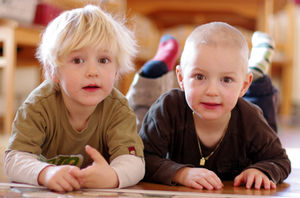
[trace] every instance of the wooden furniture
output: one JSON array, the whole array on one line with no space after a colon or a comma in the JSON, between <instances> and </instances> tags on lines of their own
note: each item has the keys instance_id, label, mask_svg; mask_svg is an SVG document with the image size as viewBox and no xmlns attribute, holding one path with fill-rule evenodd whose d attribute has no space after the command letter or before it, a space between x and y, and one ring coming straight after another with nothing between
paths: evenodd
<instances>
[{"instance_id":1,"label":"wooden furniture","mask_svg":"<svg viewBox=\"0 0 300 198\"><path fill-rule=\"evenodd\" d=\"M64 1L58 0L41 0L42 2L50 4L54 6L58 7L63 10L69 10L71 9L83 7L88 4L92 4L100 7L111 13L119 15L121 14L125 14L126 8L126 0L107 0L103 1L95 0L79 0L81 1L75 0L62 0Z\"/></svg>"},{"instance_id":2,"label":"wooden furniture","mask_svg":"<svg viewBox=\"0 0 300 198\"><path fill-rule=\"evenodd\" d=\"M4 89L5 102L4 105L5 110L4 119L4 133L10 133L12 120L15 113L15 91L14 93L15 85L14 83L15 79L15 69L18 64L23 66L30 65L39 65L34 57L35 49L39 42L40 36L41 28L35 27L22 26L15 21L9 20L0 19L0 46L2 46L2 55L0 58L0 68L4 69L3 81L2 85ZM18 53L18 49L27 49L21 51Z\"/></svg>"},{"instance_id":3,"label":"wooden furniture","mask_svg":"<svg viewBox=\"0 0 300 198\"><path fill-rule=\"evenodd\" d=\"M284 59L274 61L274 68L279 68L280 82L282 85L281 114L287 116L291 115L292 77L294 25L295 21L294 10L294 2L291 0L243 0L243 3L239 0L187 0L185 1L179 0L111 0L109 1L103 1L108 10L122 13L127 6L127 15L131 16L138 13L152 20L156 25L158 30L162 31L174 26L188 24L193 26L212 21L224 21L234 25L243 27L253 31L257 29L267 32L274 36L274 25L270 21L274 15L280 10L287 10L289 21L287 40L282 43L277 43L277 49L284 54ZM4 131L10 133L11 123L14 113L14 104L15 100L14 93L14 74L16 66L20 60L38 65L34 57L35 48L39 42L40 28L32 27L24 27L13 21L4 20L0 20L0 45L3 49L2 57L0 59L0 67L4 69L4 80L1 86L5 87L5 100ZM88 3L101 4L97 0L87 1L89 0L82 1L68 0L64 1L54 0L43 0L58 6L64 9L69 9L83 6ZM125 95L134 75L130 75L123 77L121 83L119 83L119 88ZM26 55L19 57L17 52L18 46L27 47L31 48ZM136 59L140 67L144 60ZM153 42L154 53L157 47L157 43ZM139 26L135 28L143 29L143 27ZM272 69L271 75L274 74ZM28 54L30 58L26 58ZM135 22L132 19L131 23ZM143 39L149 39L148 37Z\"/></svg>"},{"instance_id":4,"label":"wooden furniture","mask_svg":"<svg viewBox=\"0 0 300 198\"><path fill-rule=\"evenodd\" d=\"M294 45L296 17L295 10L295 5L294 1L290 0L280 9L283 11L285 11L286 17L285 27L276 25L276 15L272 14L272 9L270 14L265 14L269 16L270 23L266 26L264 30L270 34L274 38L276 43L274 61L273 59L272 68L273 68L270 72L270 76L279 76L280 81L281 85L281 104L280 112L282 116L289 118L292 112L292 104L293 76L294 52ZM275 4L275 0L268 0L268 4L270 8L274 8ZM283 33L284 39L280 38Z\"/></svg>"},{"instance_id":5,"label":"wooden furniture","mask_svg":"<svg viewBox=\"0 0 300 198\"><path fill-rule=\"evenodd\" d=\"M288 17L287 30L284 31L288 33L285 37L285 41L276 40L276 50L283 54L284 59L275 59L270 75L275 75L279 76L279 81L281 85L281 96L280 114L287 116L291 115L292 81L292 76L294 32L295 17L294 10L294 0L243 0L242 2L239 0L188 0L184 1L180 0L149 0L145 1L137 0L127 0L127 12L129 15L140 14L148 18L153 21L157 28L162 33L173 27L187 25L190 27L194 27L207 22L216 21L223 21L235 26L244 28L252 32L258 30L266 32L274 37L274 30L276 26L273 19L276 14L281 11L286 11ZM190 28L177 34L186 37L192 29ZM157 49L157 43L153 42L152 48ZM148 36L140 38L147 40ZM143 27L138 26L137 29L142 29ZM184 42L179 42L182 46ZM180 39L184 41L186 38ZM278 70L280 72L274 72ZM153 51L153 49L148 50Z\"/></svg>"}]
</instances>

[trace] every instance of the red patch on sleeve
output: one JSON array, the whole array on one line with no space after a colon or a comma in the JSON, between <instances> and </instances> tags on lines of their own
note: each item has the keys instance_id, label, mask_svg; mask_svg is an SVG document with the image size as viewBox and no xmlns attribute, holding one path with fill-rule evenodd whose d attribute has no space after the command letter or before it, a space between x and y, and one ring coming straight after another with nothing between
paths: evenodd
<instances>
[{"instance_id":1,"label":"red patch on sleeve","mask_svg":"<svg viewBox=\"0 0 300 198\"><path fill-rule=\"evenodd\" d=\"M136 150L134 146L129 146L131 147L128 147L129 154L137 156L136 155Z\"/></svg>"}]
</instances>

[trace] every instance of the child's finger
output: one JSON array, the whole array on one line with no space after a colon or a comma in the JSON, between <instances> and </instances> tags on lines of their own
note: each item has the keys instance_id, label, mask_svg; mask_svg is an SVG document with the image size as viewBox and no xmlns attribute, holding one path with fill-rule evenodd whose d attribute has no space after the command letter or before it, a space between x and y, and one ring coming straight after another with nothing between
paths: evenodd
<instances>
[{"instance_id":1,"label":"child's finger","mask_svg":"<svg viewBox=\"0 0 300 198\"><path fill-rule=\"evenodd\" d=\"M195 189L199 189L202 190L203 188L204 187L195 181L192 181L191 183L191 187Z\"/></svg>"},{"instance_id":2,"label":"child's finger","mask_svg":"<svg viewBox=\"0 0 300 198\"><path fill-rule=\"evenodd\" d=\"M246 188L249 189L252 187L254 181L254 177L255 176L251 175L247 177L246 182Z\"/></svg>"},{"instance_id":3,"label":"child's finger","mask_svg":"<svg viewBox=\"0 0 300 198\"><path fill-rule=\"evenodd\" d=\"M270 181L270 185L271 189L276 189L276 184L272 181Z\"/></svg>"},{"instance_id":4,"label":"child's finger","mask_svg":"<svg viewBox=\"0 0 300 198\"><path fill-rule=\"evenodd\" d=\"M71 170L69 171L70 175L71 175L76 178L79 179L83 177L84 175L84 174L80 169L76 167L76 168L69 169Z\"/></svg>"},{"instance_id":5,"label":"child's finger","mask_svg":"<svg viewBox=\"0 0 300 198\"><path fill-rule=\"evenodd\" d=\"M213 188L216 189L220 189L224 186L223 185L221 181L216 175L212 175L211 177L207 177L206 179L209 184L212 185Z\"/></svg>"},{"instance_id":6,"label":"child's finger","mask_svg":"<svg viewBox=\"0 0 300 198\"><path fill-rule=\"evenodd\" d=\"M259 189L262 187L263 178L261 176L257 176L255 179L255 183L254 188L258 190ZM269 186L269 184L266 180L265 178L264 182L264 186L266 189L266 185Z\"/></svg>"},{"instance_id":7,"label":"child's finger","mask_svg":"<svg viewBox=\"0 0 300 198\"><path fill-rule=\"evenodd\" d=\"M76 178L79 178L80 172L81 172L79 168L75 166L74 166L70 168L69 173L71 175Z\"/></svg>"},{"instance_id":8,"label":"child's finger","mask_svg":"<svg viewBox=\"0 0 300 198\"><path fill-rule=\"evenodd\" d=\"M63 187L59 184L58 183L54 183L54 184L49 185L48 188L54 191L63 193L64 191Z\"/></svg>"},{"instance_id":9,"label":"child's finger","mask_svg":"<svg viewBox=\"0 0 300 198\"><path fill-rule=\"evenodd\" d=\"M264 189L268 190L271 189L276 189L276 184L272 181L267 178L264 178L263 181L264 185Z\"/></svg>"},{"instance_id":10,"label":"child's finger","mask_svg":"<svg viewBox=\"0 0 300 198\"><path fill-rule=\"evenodd\" d=\"M271 181L267 178L263 178L262 180L262 184L263 186L261 187L267 190L269 190L271 187Z\"/></svg>"},{"instance_id":11,"label":"child's finger","mask_svg":"<svg viewBox=\"0 0 300 198\"><path fill-rule=\"evenodd\" d=\"M80 189L80 184L78 179L71 174L67 175L65 175L64 178L70 185L73 189L78 190Z\"/></svg>"},{"instance_id":12,"label":"child's finger","mask_svg":"<svg viewBox=\"0 0 300 198\"><path fill-rule=\"evenodd\" d=\"M241 173L240 175L236 176L234 180L234 186L236 187L241 185L243 177Z\"/></svg>"},{"instance_id":13,"label":"child's finger","mask_svg":"<svg viewBox=\"0 0 300 198\"><path fill-rule=\"evenodd\" d=\"M77 167L73 167L71 168L70 168L69 172L72 176L76 177L76 176L80 171L81 170Z\"/></svg>"},{"instance_id":14,"label":"child's finger","mask_svg":"<svg viewBox=\"0 0 300 198\"><path fill-rule=\"evenodd\" d=\"M92 147L88 145L85 148L87 154L92 158L95 163L107 163L103 156L95 149Z\"/></svg>"},{"instance_id":15,"label":"child's finger","mask_svg":"<svg viewBox=\"0 0 300 198\"><path fill-rule=\"evenodd\" d=\"M198 184L202 185L205 189L211 190L215 189L214 188L206 179L201 177L201 179L200 177L197 181Z\"/></svg>"},{"instance_id":16,"label":"child's finger","mask_svg":"<svg viewBox=\"0 0 300 198\"><path fill-rule=\"evenodd\" d=\"M64 176L63 178L56 182L60 185L59 186L64 190L59 192L69 192L73 190L73 187L69 184L68 180L67 182Z\"/></svg>"}]
</instances>

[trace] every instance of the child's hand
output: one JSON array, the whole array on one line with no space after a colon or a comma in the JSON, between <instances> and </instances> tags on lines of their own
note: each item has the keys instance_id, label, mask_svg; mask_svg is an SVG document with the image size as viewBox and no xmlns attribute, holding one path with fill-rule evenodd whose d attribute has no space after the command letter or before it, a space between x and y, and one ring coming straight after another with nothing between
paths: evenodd
<instances>
[{"instance_id":1,"label":"child's hand","mask_svg":"<svg viewBox=\"0 0 300 198\"><path fill-rule=\"evenodd\" d=\"M52 166L48 166L41 171L38 177L38 183L41 185L45 186L50 189L59 192L66 192L80 189L80 186L79 182L76 177L75 177L70 174L71 170L76 171L74 170L79 170L79 168L75 166L65 165L60 166L56 166L50 165Z\"/></svg>"},{"instance_id":2,"label":"child's hand","mask_svg":"<svg viewBox=\"0 0 300 198\"><path fill-rule=\"evenodd\" d=\"M186 167L179 169L176 173L173 179L173 181L181 184L185 186L191 187L197 189L206 189L210 190L217 189L221 189L223 186L223 184L219 177L213 172L207 169L203 168L193 168Z\"/></svg>"},{"instance_id":3,"label":"child's hand","mask_svg":"<svg viewBox=\"0 0 300 198\"><path fill-rule=\"evenodd\" d=\"M86 151L94 161L92 165L87 167L87 168L80 170L75 170L70 173L75 177L79 178L81 186L83 187L92 188L114 188L118 187L119 183L117 174L116 173L113 168L111 168L102 155L95 149L90 146L87 145L85 149L86 149Z\"/></svg>"},{"instance_id":4,"label":"child's hand","mask_svg":"<svg viewBox=\"0 0 300 198\"><path fill-rule=\"evenodd\" d=\"M241 184L245 184L246 188L249 189L254 185L255 190L256 189L259 189L264 187L264 189L276 189L276 184L267 177L264 173L257 169L251 168L245 170L234 179L234 186L240 186Z\"/></svg>"}]
</instances>

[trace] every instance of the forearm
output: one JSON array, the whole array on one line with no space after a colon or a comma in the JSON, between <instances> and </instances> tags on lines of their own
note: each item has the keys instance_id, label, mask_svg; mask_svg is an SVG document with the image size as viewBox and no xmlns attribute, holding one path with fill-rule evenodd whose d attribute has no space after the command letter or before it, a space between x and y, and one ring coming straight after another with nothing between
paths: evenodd
<instances>
[{"instance_id":1,"label":"forearm","mask_svg":"<svg viewBox=\"0 0 300 198\"><path fill-rule=\"evenodd\" d=\"M278 137L276 136L272 142L268 144L266 143L263 149L259 152L255 152L256 154L254 159L253 160L254 164L249 166L248 168L255 168L265 173L275 184L280 183L285 179L287 178L291 171L291 163L286 153L285 149L282 148Z\"/></svg>"},{"instance_id":2,"label":"forearm","mask_svg":"<svg viewBox=\"0 0 300 198\"><path fill-rule=\"evenodd\" d=\"M254 168L259 170L263 172L268 176L270 180L272 180L275 184L280 183L285 179L287 178L291 171L290 161L287 159L279 159L281 160L273 161L262 161L254 164L248 167L249 168Z\"/></svg>"},{"instance_id":3,"label":"forearm","mask_svg":"<svg viewBox=\"0 0 300 198\"><path fill-rule=\"evenodd\" d=\"M184 167L193 167L192 165L186 164L180 164L168 159L157 157L159 156L145 154L145 158L147 166L147 172L145 176L145 181L160 183L168 185L172 185L178 181L174 181L175 174L181 169Z\"/></svg>"},{"instance_id":4,"label":"forearm","mask_svg":"<svg viewBox=\"0 0 300 198\"><path fill-rule=\"evenodd\" d=\"M121 155L114 159L110 164L110 165L116 172L118 177L119 183L119 188L122 188L134 185L138 183L141 179L143 179L145 172L145 164L144 159L133 155Z\"/></svg>"},{"instance_id":5,"label":"forearm","mask_svg":"<svg viewBox=\"0 0 300 198\"><path fill-rule=\"evenodd\" d=\"M173 178L172 181L174 183L176 183L184 185L184 181L187 176L188 172L188 170L191 168L189 167L185 167L181 168L175 173Z\"/></svg>"},{"instance_id":6,"label":"forearm","mask_svg":"<svg viewBox=\"0 0 300 198\"><path fill-rule=\"evenodd\" d=\"M4 166L5 172L9 179L13 181L18 182L36 185L39 185L37 180L40 172L47 166L49 166L49 164L38 160L38 156L30 153L13 150L6 151L5 158Z\"/></svg>"}]
</instances>

